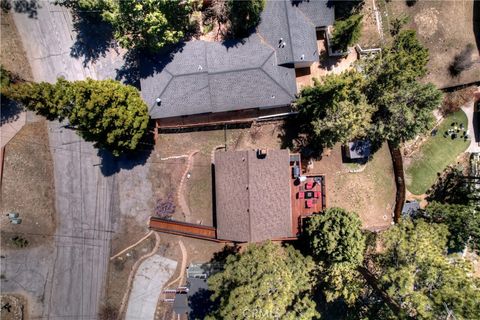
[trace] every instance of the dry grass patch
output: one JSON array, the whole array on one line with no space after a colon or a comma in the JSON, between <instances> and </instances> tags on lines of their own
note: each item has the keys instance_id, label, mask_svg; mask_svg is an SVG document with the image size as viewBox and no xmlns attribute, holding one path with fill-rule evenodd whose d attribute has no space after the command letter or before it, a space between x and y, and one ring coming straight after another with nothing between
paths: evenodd
<instances>
[{"instance_id":1,"label":"dry grass patch","mask_svg":"<svg viewBox=\"0 0 480 320\"><path fill-rule=\"evenodd\" d=\"M5 152L4 167L1 194L1 223L2 229L1 236L3 248L16 248L15 244L9 239L17 235L27 239L29 247L40 245L50 241L55 231L56 226L55 197L53 175L53 165L51 153L49 148L47 126L45 120L25 125L9 143L6 147ZM5 214L12 211L18 212L23 222L19 225L11 225Z\"/></svg>"}]
</instances>

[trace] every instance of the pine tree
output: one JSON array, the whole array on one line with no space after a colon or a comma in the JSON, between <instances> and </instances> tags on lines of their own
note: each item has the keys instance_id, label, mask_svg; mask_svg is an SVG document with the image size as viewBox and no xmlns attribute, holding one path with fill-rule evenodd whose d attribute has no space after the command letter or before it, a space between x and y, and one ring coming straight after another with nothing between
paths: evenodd
<instances>
[{"instance_id":1,"label":"pine tree","mask_svg":"<svg viewBox=\"0 0 480 320\"><path fill-rule=\"evenodd\" d=\"M314 268L313 262L309 257L304 257L297 251L291 247L285 248L271 242L260 244L250 244L243 253L231 255L227 258L223 271L212 276L208 279L209 289L213 291L212 299L218 303L218 308L211 313L207 319L308 319L316 318L318 314L315 309L315 303L310 299L309 294L313 285L313 279L311 274Z\"/></svg>"}]
</instances>

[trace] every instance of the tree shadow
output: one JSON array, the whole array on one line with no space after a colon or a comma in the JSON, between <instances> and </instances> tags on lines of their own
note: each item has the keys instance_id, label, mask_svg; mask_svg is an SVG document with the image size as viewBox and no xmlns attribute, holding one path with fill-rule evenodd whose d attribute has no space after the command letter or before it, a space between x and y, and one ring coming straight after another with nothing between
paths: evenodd
<instances>
[{"instance_id":1,"label":"tree shadow","mask_svg":"<svg viewBox=\"0 0 480 320\"><path fill-rule=\"evenodd\" d=\"M327 1L327 5L330 9L333 5L334 6L335 16L336 20L343 20L361 10L364 4L364 0L329 0Z\"/></svg>"},{"instance_id":2,"label":"tree shadow","mask_svg":"<svg viewBox=\"0 0 480 320\"><path fill-rule=\"evenodd\" d=\"M435 201L442 203L461 204L466 205L471 201L470 196L471 193L466 182L465 176L463 174L458 168L452 167L448 167L439 177L435 184L428 190L426 199L430 202Z\"/></svg>"},{"instance_id":3,"label":"tree shadow","mask_svg":"<svg viewBox=\"0 0 480 320\"><path fill-rule=\"evenodd\" d=\"M133 49L128 51L124 58L124 65L120 68L116 70L116 80L121 81L127 84L140 88L140 80L161 72L173 59L176 53L182 51L186 43L185 40L174 45L168 46L162 49L160 52L153 54L146 50L138 49Z\"/></svg>"},{"instance_id":4,"label":"tree shadow","mask_svg":"<svg viewBox=\"0 0 480 320\"><path fill-rule=\"evenodd\" d=\"M0 94L0 103L1 107L0 114L0 125L11 123L19 119L20 113L24 110L22 106L18 103L6 98Z\"/></svg>"},{"instance_id":5,"label":"tree shadow","mask_svg":"<svg viewBox=\"0 0 480 320\"><path fill-rule=\"evenodd\" d=\"M73 17L73 27L76 34L76 38L75 42L71 48L70 55L73 57L78 58L83 57L83 65L85 66L90 62L94 62L101 57L105 57L106 53L111 49L116 49L117 47L113 37L113 29L110 23L103 21L99 13L85 12L74 12Z\"/></svg>"},{"instance_id":6,"label":"tree shadow","mask_svg":"<svg viewBox=\"0 0 480 320\"><path fill-rule=\"evenodd\" d=\"M321 157L324 149L320 140L314 137L310 134L311 130L309 123L302 115L298 114L286 119L282 124L281 133L277 136L281 141L281 149L289 149L293 152L301 153L302 159L307 160L313 158L317 159Z\"/></svg>"},{"instance_id":7,"label":"tree shadow","mask_svg":"<svg viewBox=\"0 0 480 320\"><path fill-rule=\"evenodd\" d=\"M190 312L187 319L205 319L207 315L216 309L217 303L213 302L211 298L213 292L209 290L201 288L196 293L189 297L188 304L189 304Z\"/></svg>"},{"instance_id":8,"label":"tree shadow","mask_svg":"<svg viewBox=\"0 0 480 320\"><path fill-rule=\"evenodd\" d=\"M38 9L41 8L41 7L38 0L14 0L13 2L13 6L12 5L10 1L2 1L2 8L5 12L5 10L9 10L13 7L13 8L16 13L22 13L27 14L29 18L36 19L37 19L38 13Z\"/></svg>"},{"instance_id":9,"label":"tree shadow","mask_svg":"<svg viewBox=\"0 0 480 320\"><path fill-rule=\"evenodd\" d=\"M118 157L114 156L111 152L105 149L99 149L97 154L101 159L100 169L102 174L107 177L111 176L123 170L130 170L138 166L142 166L146 164L154 148L154 142L153 131L150 130L145 136L139 144L136 150L122 155Z\"/></svg>"}]
</instances>

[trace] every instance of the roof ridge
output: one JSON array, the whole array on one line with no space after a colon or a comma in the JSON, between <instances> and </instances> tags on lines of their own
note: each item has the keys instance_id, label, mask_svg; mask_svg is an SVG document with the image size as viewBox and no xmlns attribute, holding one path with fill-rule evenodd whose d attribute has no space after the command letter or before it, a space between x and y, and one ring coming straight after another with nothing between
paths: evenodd
<instances>
[{"instance_id":1,"label":"roof ridge","mask_svg":"<svg viewBox=\"0 0 480 320\"><path fill-rule=\"evenodd\" d=\"M286 89L267 72L262 68L264 67L260 68L264 74L265 74L285 92L289 97L294 98L295 98L294 95L290 94Z\"/></svg>"},{"instance_id":2,"label":"roof ridge","mask_svg":"<svg viewBox=\"0 0 480 320\"><path fill-rule=\"evenodd\" d=\"M289 47L292 59L294 59L293 44L293 43L289 18L288 14L288 10L287 3L288 0L284 0L283 2L285 7L285 12L287 24L287 26L290 42Z\"/></svg>"},{"instance_id":3,"label":"roof ridge","mask_svg":"<svg viewBox=\"0 0 480 320\"><path fill-rule=\"evenodd\" d=\"M252 240L252 233L253 235L251 219L250 204L250 191L251 193L250 186L250 178L249 180L250 174L250 160L249 162L250 155L250 151L246 150L248 151L245 151L246 155L246 159L247 163L246 162L247 170L247 209L248 215L247 213L248 218L249 232L249 242L253 241Z\"/></svg>"}]
</instances>

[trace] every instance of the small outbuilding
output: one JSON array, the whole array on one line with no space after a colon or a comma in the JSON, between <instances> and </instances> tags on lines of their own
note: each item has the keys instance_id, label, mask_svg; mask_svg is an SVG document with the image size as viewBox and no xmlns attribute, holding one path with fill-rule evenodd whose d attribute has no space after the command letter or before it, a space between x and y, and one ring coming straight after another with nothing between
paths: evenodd
<instances>
[{"instance_id":1,"label":"small outbuilding","mask_svg":"<svg viewBox=\"0 0 480 320\"><path fill-rule=\"evenodd\" d=\"M371 142L368 140L354 140L356 141L349 142L348 145L344 146L344 155L347 161L364 163L368 161L371 153Z\"/></svg>"},{"instance_id":2,"label":"small outbuilding","mask_svg":"<svg viewBox=\"0 0 480 320\"><path fill-rule=\"evenodd\" d=\"M409 201L405 202L405 203L402 210L402 215L405 217L410 217L415 216L418 211L419 209L420 211L420 206L418 201L414 200L415 201Z\"/></svg>"}]
</instances>

